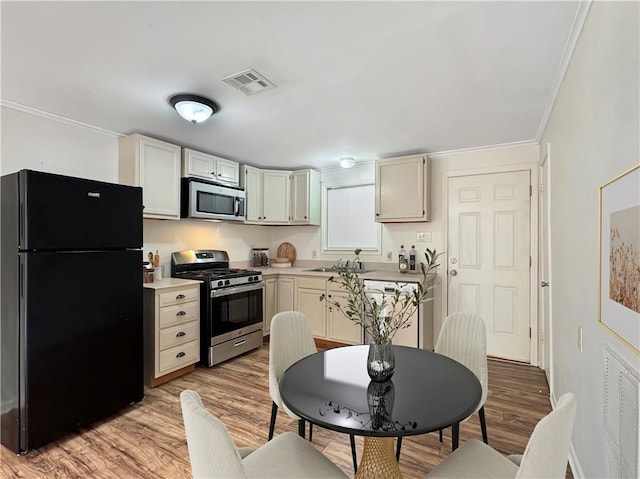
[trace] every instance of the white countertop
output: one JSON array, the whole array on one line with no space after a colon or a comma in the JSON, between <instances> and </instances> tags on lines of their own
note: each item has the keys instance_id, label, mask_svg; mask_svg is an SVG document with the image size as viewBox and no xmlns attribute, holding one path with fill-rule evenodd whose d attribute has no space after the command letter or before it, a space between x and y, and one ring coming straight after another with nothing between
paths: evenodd
<instances>
[{"instance_id":1,"label":"white countertop","mask_svg":"<svg viewBox=\"0 0 640 479\"><path fill-rule=\"evenodd\" d=\"M180 286L182 286L201 283L201 281L176 278L163 278L159 280L149 283L143 283L143 287L150 289L159 289Z\"/></svg>"}]
</instances>

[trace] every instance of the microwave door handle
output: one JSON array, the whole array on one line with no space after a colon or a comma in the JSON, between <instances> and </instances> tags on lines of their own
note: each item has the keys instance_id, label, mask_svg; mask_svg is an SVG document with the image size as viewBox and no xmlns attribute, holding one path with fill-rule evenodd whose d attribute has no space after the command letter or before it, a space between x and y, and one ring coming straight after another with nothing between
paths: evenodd
<instances>
[{"instance_id":1,"label":"microwave door handle","mask_svg":"<svg viewBox=\"0 0 640 479\"><path fill-rule=\"evenodd\" d=\"M240 211L241 201L240 197L236 197L238 196L234 197L234 214L236 217L240 216Z\"/></svg>"}]
</instances>

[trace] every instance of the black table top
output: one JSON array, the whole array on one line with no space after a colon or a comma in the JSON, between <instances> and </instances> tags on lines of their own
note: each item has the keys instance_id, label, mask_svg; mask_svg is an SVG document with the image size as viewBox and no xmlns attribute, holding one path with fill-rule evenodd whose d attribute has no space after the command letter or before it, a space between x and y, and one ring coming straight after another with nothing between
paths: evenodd
<instances>
[{"instance_id":1,"label":"black table top","mask_svg":"<svg viewBox=\"0 0 640 479\"><path fill-rule=\"evenodd\" d=\"M474 412L481 398L481 384L471 371L459 363L442 355L421 349L399 346L394 346L396 365L392 379L384 383L371 382L366 369L366 362L369 345L336 348L314 354L300 360L285 371L280 382L280 391L283 401L290 410L302 418L328 429L362 436L400 436L420 434L445 428L466 418Z\"/></svg>"}]
</instances>

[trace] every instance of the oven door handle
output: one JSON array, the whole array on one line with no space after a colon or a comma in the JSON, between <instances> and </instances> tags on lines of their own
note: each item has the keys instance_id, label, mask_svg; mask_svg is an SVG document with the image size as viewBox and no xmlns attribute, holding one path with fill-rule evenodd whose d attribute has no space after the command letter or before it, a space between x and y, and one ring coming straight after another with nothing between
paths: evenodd
<instances>
[{"instance_id":1,"label":"oven door handle","mask_svg":"<svg viewBox=\"0 0 640 479\"><path fill-rule=\"evenodd\" d=\"M258 290L263 288L263 283L253 283L255 284L224 288L210 291L210 298L217 298L234 294L241 293Z\"/></svg>"}]
</instances>

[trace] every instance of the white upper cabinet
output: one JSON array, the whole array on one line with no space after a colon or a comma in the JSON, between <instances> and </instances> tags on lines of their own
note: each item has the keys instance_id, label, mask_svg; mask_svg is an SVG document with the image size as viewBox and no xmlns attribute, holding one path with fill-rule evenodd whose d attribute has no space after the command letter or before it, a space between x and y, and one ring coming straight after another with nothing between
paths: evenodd
<instances>
[{"instance_id":1,"label":"white upper cabinet","mask_svg":"<svg viewBox=\"0 0 640 479\"><path fill-rule=\"evenodd\" d=\"M214 181L233 186L238 186L240 183L239 163L190 149L184 148L182 151L182 172L183 176L194 176Z\"/></svg>"},{"instance_id":2,"label":"white upper cabinet","mask_svg":"<svg viewBox=\"0 0 640 479\"><path fill-rule=\"evenodd\" d=\"M141 135L135 134L119 139L119 183L143 187L143 216L147 218L166 219L180 219L180 164L181 148L176 145Z\"/></svg>"},{"instance_id":3,"label":"white upper cabinet","mask_svg":"<svg viewBox=\"0 0 640 479\"><path fill-rule=\"evenodd\" d=\"M321 208L320 173L315 170L306 169L304 170L293 171L291 177L291 193L290 222L294 224L320 225Z\"/></svg>"},{"instance_id":4,"label":"white upper cabinet","mask_svg":"<svg viewBox=\"0 0 640 479\"><path fill-rule=\"evenodd\" d=\"M376 222L426 222L430 220L430 161L426 154L421 154L378 160L376 163L375 190Z\"/></svg>"},{"instance_id":5,"label":"white upper cabinet","mask_svg":"<svg viewBox=\"0 0 640 479\"><path fill-rule=\"evenodd\" d=\"M241 169L242 182L245 189L245 221L254 223L271 224L289 224L289 193L290 171L270 170L263 170L244 165Z\"/></svg>"},{"instance_id":6,"label":"white upper cabinet","mask_svg":"<svg viewBox=\"0 0 640 479\"><path fill-rule=\"evenodd\" d=\"M249 166L243 165L241 168L241 173L242 183L245 190L245 222L262 222L262 175L261 170Z\"/></svg>"},{"instance_id":7,"label":"white upper cabinet","mask_svg":"<svg viewBox=\"0 0 640 479\"><path fill-rule=\"evenodd\" d=\"M263 221L270 224L289 224L289 186L291 171L267 170L262 170L263 180Z\"/></svg>"}]
</instances>

